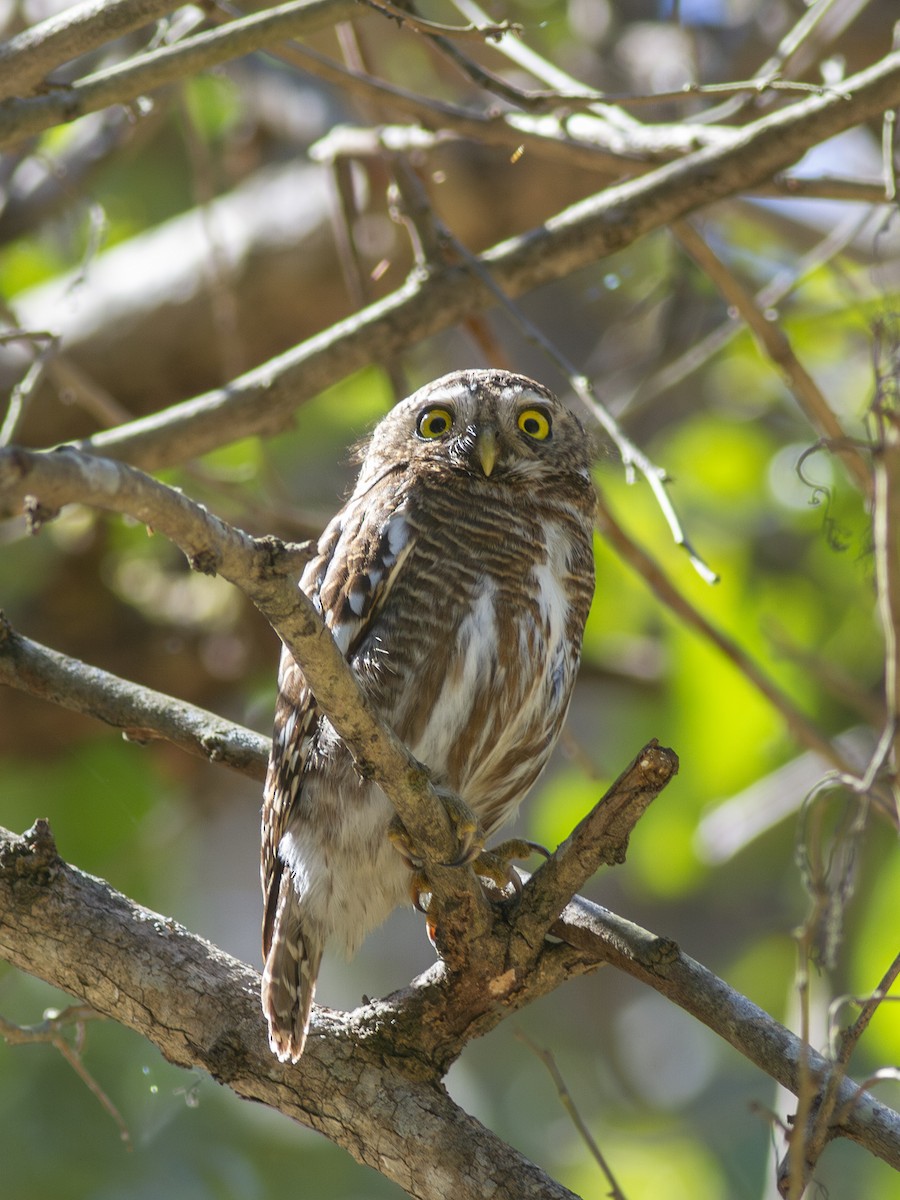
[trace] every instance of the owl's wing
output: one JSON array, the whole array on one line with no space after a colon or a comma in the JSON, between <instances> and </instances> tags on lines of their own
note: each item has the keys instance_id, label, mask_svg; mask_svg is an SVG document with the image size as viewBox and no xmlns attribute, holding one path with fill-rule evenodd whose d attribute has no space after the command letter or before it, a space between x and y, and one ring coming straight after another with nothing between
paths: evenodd
<instances>
[{"instance_id":1,"label":"owl's wing","mask_svg":"<svg viewBox=\"0 0 900 1200\"><path fill-rule=\"evenodd\" d=\"M394 492L389 505L370 496L354 498L337 515L321 536L318 556L309 563L299 584L315 603L343 654L349 659L368 631L412 547L414 538L403 507ZM264 897L263 952L268 955L273 935L285 865L277 851L282 838L295 815L323 716L300 668L288 650L282 650L272 749L266 781L262 820L261 879Z\"/></svg>"}]
</instances>

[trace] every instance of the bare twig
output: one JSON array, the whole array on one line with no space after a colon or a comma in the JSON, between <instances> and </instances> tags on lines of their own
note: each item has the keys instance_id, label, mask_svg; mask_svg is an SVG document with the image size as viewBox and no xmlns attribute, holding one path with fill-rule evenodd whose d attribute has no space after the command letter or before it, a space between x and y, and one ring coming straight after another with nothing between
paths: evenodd
<instances>
[{"instance_id":1,"label":"bare twig","mask_svg":"<svg viewBox=\"0 0 900 1200\"><path fill-rule=\"evenodd\" d=\"M872 482L868 466L856 447L848 438L817 385L796 356L784 331L758 307L752 295L722 260L718 258L688 221L673 222L672 229L682 246L704 272L712 279L727 301L739 311L761 347L779 370L798 403L818 436L827 438L844 464L850 477L866 499L871 496Z\"/></svg>"},{"instance_id":2,"label":"bare twig","mask_svg":"<svg viewBox=\"0 0 900 1200\"><path fill-rule=\"evenodd\" d=\"M517 1029L515 1035L538 1059L546 1068L557 1090L560 1102L570 1117L572 1122L606 1179L610 1189L606 1194L612 1200L626 1200L625 1194L620 1188L611 1168L578 1109L561 1073L552 1052L545 1048L541 1047L522 1030Z\"/></svg>"},{"instance_id":3,"label":"bare twig","mask_svg":"<svg viewBox=\"0 0 900 1200\"><path fill-rule=\"evenodd\" d=\"M655 989L710 1028L794 1095L802 1085L800 1063L806 1059L809 1077L821 1088L827 1081L832 1065L795 1035L772 1020L769 1015L679 949L672 941L656 936L600 906L578 897L566 908L552 931L571 945L582 948ZM885 1107L845 1078L837 1089L843 1105L848 1105L846 1115L835 1132L865 1146L900 1171L900 1114Z\"/></svg>"},{"instance_id":4,"label":"bare twig","mask_svg":"<svg viewBox=\"0 0 900 1200\"><path fill-rule=\"evenodd\" d=\"M511 150L522 144L530 152L549 160L585 166L601 176L619 176L626 165L638 170L653 156L666 158L686 150L685 139L679 139L666 128L655 138L648 136L646 145L631 147L621 135L605 139L603 127L593 118L588 128L571 133L557 117L532 118L528 115L481 111L425 96L356 69L350 69L304 45L288 41L272 51L274 56L304 71L342 88L350 94L404 115L422 125L422 139L430 137L426 130L437 129L439 138L462 137L493 145L508 146ZM735 136L727 130L712 130L702 142L721 144ZM234 12L228 0L219 0L219 7Z\"/></svg>"},{"instance_id":5,"label":"bare twig","mask_svg":"<svg viewBox=\"0 0 900 1200\"><path fill-rule=\"evenodd\" d=\"M886 734L890 737L892 766L891 785L898 817L900 817L900 324L895 320L882 325L877 331L876 358L877 395L871 409L875 432L873 535L878 606L885 648L885 680Z\"/></svg>"},{"instance_id":6,"label":"bare twig","mask_svg":"<svg viewBox=\"0 0 900 1200\"><path fill-rule=\"evenodd\" d=\"M616 520L602 496L598 504L598 528L624 561L642 576L658 599L686 625L698 631L726 657L781 714L791 735L800 743L813 750L840 770L852 772L852 767L838 750L768 677L754 660L728 636L709 622L685 596L678 591L652 557L630 537Z\"/></svg>"},{"instance_id":7,"label":"bare twig","mask_svg":"<svg viewBox=\"0 0 900 1200\"><path fill-rule=\"evenodd\" d=\"M123 731L128 740L139 742L164 740L197 757L228 766L258 781L264 779L270 744L269 739L197 707L126 680L31 641L14 631L0 612L0 682L69 709L89 715Z\"/></svg>"},{"instance_id":8,"label":"bare twig","mask_svg":"<svg viewBox=\"0 0 900 1200\"><path fill-rule=\"evenodd\" d=\"M497 39L506 33L522 33L522 25L505 21L498 23L471 23L467 26L461 27L442 24L424 19L386 0L362 0L366 6L396 21L398 25L406 27L417 33L460 39L473 39L479 41Z\"/></svg>"},{"instance_id":9,"label":"bare twig","mask_svg":"<svg viewBox=\"0 0 900 1200\"><path fill-rule=\"evenodd\" d=\"M18 331L2 335L3 340L26 340L34 347L34 343L41 343L25 375L12 389L7 410L0 428L0 447L7 445L15 439L16 433L26 413L29 401L46 370L58 343L57 337L51 333Z\"/></svg>"},{"instance_id":10,"label":"bare twig","mask_svg":"<svg viewBox=\"0 0 900 1200\"><path fill-rule=\"evenodd\" d=\"M520 933L533 942L555 918L569 900L595 873L601 864L613 865L624 861L630 835L643 813L678 771L678 760L674 752L653 741L643 748L598 803L525 885L523 900L523 915L519 923Z\"/></svg>"},{"instance_id":11,"label":"bare twig","mask_svg":"<svg viewBox=\"0 0 900 1200\"><path fill-rule=\"evenodd\" d=\"M900 954L897 954L887 969L875 990L861 1002L861 1012L851 1026L844 1030L841 1036L836 1061L845 1067L849 1064L851 1056L859 1041L882 1002L889 998L888 994L895 981L900 977Z\"/></svg>"},{"instance_id":12,"label":"bare twig","mask_svg":"<svg viewBox=\"0 0 900 1200\"><path fill-rule=\"evenodd\" d=\"M790 75L795 78L806 72L825 46L842 32L870 0L843 0L838 4L833 0L814 0L801 15L793 27L783 35L774 53L764 62L755 75L755 79L761 80L774 76ZM755 93L751 92L702 115L704 120L716 120L731 119L757 98Z\"/></svg>"},{"instance_id":13,"label":"bare twig","mask_svg":"<svg viewBox=\"0 0 900 1200\"><path fill-rule=\"evenodd\" d=\"M87 1069L82 1059L85 1036L85 1022L106 1018L87 1004L72 1005L61 1011L48 1010L39 1024L30 1026L18 1026L0 1017L0 1035L9 1045L42 1044L52 1045L64 1058L118 1126L121 1139L130 1151L132 1145L130 1133L124 1119L110 1098ZM74 1044L70 1043L65 1034L70 1027L75 1033Z\"/></svg>"},{"instance_id":14,"label":"bare twig","mask_svg":"<svg viewBox=\"0 0 900 1200\"><path fill-rule=\"evenodd\" d=\"M529 72L562 97L576 97L585 94L584 85L554 63L546 59L520 38L508 35L500 38L493 44L494 48L520 68ZM591 110L609 130L617 130L621 133L633 133L642 131L641 122L614 105L605 104L597 97L597 103L593 104ZM474 0L454 0L454 5L469 21L482 23L489 18ZM593 98L588 90L588 98Z\"/></svg>"},{"instance_id":15,"label":"bare twig","mask_svg":"<svg viewBox=\"0 0 900 1200\"><path fill-rule=\"evenodd\" d=\"M628 403L629 413L642 409L652 400L690 376L741 332L743 325L736 315L734 319L730 317L671 361L648 377L641 380L635 399L629 402L624 395L617 397L609 406L616 412L622 411ZM788 295L799 286L805 277L832 259L850 242L869 220L869 212L862 217L854 213L849 215L788 269L779 272L754 295L754 304L763 314L775 307Z\"/></svg>"}]
</instances>

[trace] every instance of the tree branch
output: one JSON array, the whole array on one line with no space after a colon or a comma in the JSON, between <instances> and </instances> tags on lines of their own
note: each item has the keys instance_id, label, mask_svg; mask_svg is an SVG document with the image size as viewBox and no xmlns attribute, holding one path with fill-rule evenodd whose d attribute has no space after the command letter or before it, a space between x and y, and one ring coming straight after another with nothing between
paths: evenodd
<instances>
[{"instance_id":1,"label":"tree branch","mask_svg":"<svg viewBox=\"0 0 900 1200\"><path fill-rule=\"evenodd\" d=\"M300 1067L278 1064L267 1047L259 1005L259 974L172 921L135 904L103 882L66 865L58 856L46 822L40 822L23 838L0 829L0 954L14 965L84 999L96 1009L147 1038L175 1065L201 1068L242 1097L259 1101L318 1131L422 1200L433 1200L436 1195L482 1200L486 1194L502 1200L574 1200L572 1194L462 1111L419 1062L385 1054L386 1038L358 1037L354 1015L318 1010ZM452 1190L436 1190L435 1174L452 1181Z\"/></svg>"},{"instance_id":2,"label":"tree branch","mask_svg":"<svg viewBox=\"0 0 900 1200\"><path fill-rule=\"evenodd\" d=\"M164 46L91 75L44 95L9 101L0 109L0 149L59 124L63 124L113 104L130 104L145 92L153 92L178 80L266 46L281 39L308 34L353 14L358 10L354 0L291 0L283 5L238 19L221 28L202 32L173 45Z\"/></svg>"},{"instance_id":3,"label":"tree branch","mask_svg":"<svg viewBox=\"0 0 900 1200\"><path fill-rule=\"evenodd\" d=\"M752 1002L680 950L674 942L660 938L597 905L576 896L550 932L649 985L707 1026L782 1086L797 1095L805 1076L812 1079L819 1093L823 1093L835 1067ZM829 1134L848 1138L900 1171L900 1115L844 1077L839 1089L839 1124Z\"/></svg>"},{"instance_id":4,"label":"tree branch","mask_svg":"<svg viewBox=\"0 0 900 1200\"><path fill-rule=\"evenodd\" d=\"M539 228L494 246L479 258L505 292L515 297L633 244L640 237L713 202L760 185L823 139L900 103L900 53L895 53L845 82L849 100L832 94L810 97L747 126L728 146L704 149L586 199L550 218ZM396 292L220 388L78 443L84 449L154 470L204 453L224 443L285 426L296 407L328 386L372 362L389 361L409 345L488 308L495 300L490 290L465 267L455 266L412 277Z\"/></svg>"},{"instance_id":5,"label":"tree branch","mask_svg":"<svg viewBox=\"0 0 900 1200\"><path fill-rule=\"evenodd\" d=\"M45 821L21 837L0 829L0 954L13 964L83 999L99 1011L150 1039L173 1064L202 1068L241 1096L258 1100L321 1132L419 1197L433 1197L435 1167L458 1172L453 1194L462 1197L567 1197L571 1196L456 1107L439 1085L441 1027L421 1018L423 1012L446 1013L455 1002L445 965L439 964L403 991L347 1014L317 1008L301 1068L279 1065L266 1048L258 1000L259 975L174 922L151 912L60 860ZM786 1029L674 945L577 896L551 930L581 952L581 969L605 961L657 990L707 1026L786 1088L797 1089L802 1052L819 1088L826 1086L832 1066ZM900 1170L900 1116L844 1078L839 1091L840 1123L833 1134L847 1137ZM548 989L537 971L516 996L516 1008ZM496 1025L507 1013L495 1005L489 1021L469 1026L470 1037Z\"/></svg>"},{"instance_id":6,"label":"tree branch","mask_svg":"<svg viewBox=\"0 0 900 1200\"><path fill-rule=\"evenodd\" d=\"M178 0L87 0L80 4L72 5L16 35L0 46L0 98L24 95L34 91L48 73L62 64L102 46L107 42L146 25L181 6Z\"/></svg>"},{"instance_id":7,"label":"tree branch","mask_svg":"<svg viewBox=\"0 0 900 1200\"><path fill-rule=\"evenodd\" d=\"M662 747L654 740L645 747L611 786L603 798L531 878L524 888L523 906L529 915L525 925L525 936L543 936L548 925L602 865L615 865L624 862L630 835L637 822L659 793L678 772L678 760L673 751Z\"/></svg>"},{"instance_id":8,"label":"tree branch","mask_svg":"<svg viewBox=\"0 0 900 1200\"><path fill-rule=\"evenodd\" d=\"M0 611L0 682L61 706L95 718L123 731L129 741L165 740L196 757L228 766L260 782L265 778L270 739L198 707L143 686L43 646L17 633Z\"/></svg>"}]
</instances>

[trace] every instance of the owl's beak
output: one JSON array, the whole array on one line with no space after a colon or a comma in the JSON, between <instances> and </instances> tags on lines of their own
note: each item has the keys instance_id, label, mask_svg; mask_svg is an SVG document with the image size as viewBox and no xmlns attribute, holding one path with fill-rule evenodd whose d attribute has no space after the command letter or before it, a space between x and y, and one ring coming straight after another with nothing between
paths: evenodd
<instances>
[{"instance_id":1,"label":"owl's beak","mask_svg":"<svg viewBox=\"0 0 900 1200\"><path fill-rule=\"evenodd\" d=\"M476 435L475 448L479 462L486 477L490 476L498 459L499 451L496 432L490 425L479 430Z\"/></svg>"}]
</instances>

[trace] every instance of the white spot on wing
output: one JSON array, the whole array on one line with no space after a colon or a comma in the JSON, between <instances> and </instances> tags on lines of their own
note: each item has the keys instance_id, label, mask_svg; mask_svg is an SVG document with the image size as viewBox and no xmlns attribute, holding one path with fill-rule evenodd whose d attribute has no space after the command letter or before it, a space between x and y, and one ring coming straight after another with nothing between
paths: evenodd
<instances>
[{"instance_id":1,"label":"white spot on wing","mask_svg":"<svg viewBox=\"0 0 900 1200\"><path fill-rule=\"evenodd\" d=\"M369 593L364 587L354 585L350 590L348 596L349 605L353 613L358 617L362 617L365 611ZM373 586L376 581L372 580Z\"/></svg>"},{"instance_id":2,"label":"white spot on wing","mask_svg":"<svg viewBox=\"0 0 900 1200\"><path fill-rule=\"evenodd\" d=\"M559 525L553 524L547 530L548 557L546 562L535 565L532 570L538 589L539 606L544 624L547 650L552 651L565 639L569 603L564 582L567 571L567 560L570 549L569 539Z\"/></svg>"},{"instance_id":3,"label":"white spot on wing","mask_svg":"<svg viewBox=\"0 0 900 1200\"><path fill-rule=\"evenodd\" d=\"M469 721L473 704L481 687L485 686L496 658L497 628L495 612L496 589L492 579L485 577L473 599L471 608L458 629L457 654L462 661L461 668L455 666L442 687L421 737L412 749L414 754L437 772L443 771L452 747Z\"/></svg>"},{"instance_id":4,"label":"white spot on wing","mask_svg":"<svg viewBox=\"0 0 900 1200\"><path fill-rule=\"evenodd\" d=\"M409 526L404 513L400 511L391 517L385 528L387 547L394 560L398 557L409 541Z\"/></svg>"}]
</instances>

